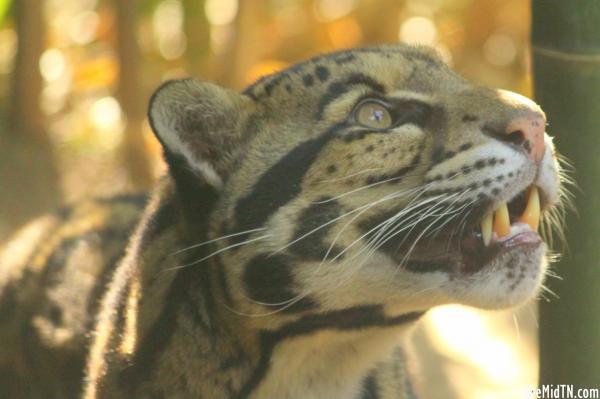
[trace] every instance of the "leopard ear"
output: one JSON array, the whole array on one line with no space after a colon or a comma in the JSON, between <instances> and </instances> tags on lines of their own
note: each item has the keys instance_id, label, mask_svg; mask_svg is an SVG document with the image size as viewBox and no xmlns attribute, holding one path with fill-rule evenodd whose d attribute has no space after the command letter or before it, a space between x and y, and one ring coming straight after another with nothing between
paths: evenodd
<instances>
[{"instance_id":1,"label":"leopard ear","mask_svg":"<svg viewBox=\"0 0 600 399\"><path fill-rule=\"evenodd\" d=\"M189 180L200 179L219 191L228 177L235 153L239 152L239 145L243 135L242 129L252 102L249 97L234 91L213 84L190 79L167 81L152 96L149 107L149 120L153 131L162 145L165 159L169 166L170 172L177 184L190 184Z\"/></svg>"}]
</instances>

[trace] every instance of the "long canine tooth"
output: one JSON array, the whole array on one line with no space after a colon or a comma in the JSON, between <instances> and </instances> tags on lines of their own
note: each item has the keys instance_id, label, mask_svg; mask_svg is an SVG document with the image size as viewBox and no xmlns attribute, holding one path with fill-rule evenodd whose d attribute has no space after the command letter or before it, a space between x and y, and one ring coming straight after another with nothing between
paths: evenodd
<instances>
[{"instance_id":1,"label":"long canine tooth","mask_svg":"<svg viewBox=\"0 0 600 399\"><path fill-rule=\"evenodd\" d=\"M528 199L526 207L523 213L519 219L519 222L525 223L529 225L533 231L537 231L538 229L540 217L540 204L538 188L536 186L532 186L529 191Z\"/></svg>"},{"instance_id":2,"label":"long canine tooth","mask_svg":"<svg viewBox=\"0 0 600 399\"><path fill-rule=\"evenodd\" d=\"M508 209L505 202L498 207L494 213L494 217L493 230L496 233L498 237L502 237L507 236L510 232L510 219Z\"/></svg>"},{"instance_id":3,"label":"long canine tooth","mask_svg":"<svg viewBox=\"0 0 600 399\"><path fill-rule=\"evenodd\" d=\"M481 229L483 241L485 246L488 246L491 240L492 234L492 230L493 216L492 212L490 212L485 215L481 221Z\"/></svg>"}]
</instances>

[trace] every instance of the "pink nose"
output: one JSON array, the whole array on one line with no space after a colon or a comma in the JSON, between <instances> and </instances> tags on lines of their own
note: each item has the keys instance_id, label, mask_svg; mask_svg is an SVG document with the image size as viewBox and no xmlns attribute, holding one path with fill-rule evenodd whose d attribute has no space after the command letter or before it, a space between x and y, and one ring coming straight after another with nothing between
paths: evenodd
<instances>
[{"instance_id":1,"label":"pink nose","mask_svg":"<svg viewBox=\"0 0 600 399\"><path fill-rule=\"evenodd\" d=\"M545 151L545 145L544 136L546 121L544 117L538 114L533 114L531 115L523 116L513 119L507 126L505 133L510 135L510 141L516 143L520 143L532 159L538 164L541 160Z\"/></svg>"}]
</instances>

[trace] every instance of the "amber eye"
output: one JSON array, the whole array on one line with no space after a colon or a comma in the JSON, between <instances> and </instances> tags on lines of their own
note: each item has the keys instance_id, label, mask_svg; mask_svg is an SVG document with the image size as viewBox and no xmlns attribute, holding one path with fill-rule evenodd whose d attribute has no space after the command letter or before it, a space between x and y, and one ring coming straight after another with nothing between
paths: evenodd
<instances>
[{"instance_id":1,"label":"amber eye","mask_svg":"<svg viewBox=\"0 0 600 399\"><path fill-rule=\"evenodd\" d=\"M355 120L360 124L368 128L381 129L386 129L392 126L392 118L389 112L384 105L376 101L366 101L358 105L358 106L354 113Z\"/></svg>"}]
</instances>

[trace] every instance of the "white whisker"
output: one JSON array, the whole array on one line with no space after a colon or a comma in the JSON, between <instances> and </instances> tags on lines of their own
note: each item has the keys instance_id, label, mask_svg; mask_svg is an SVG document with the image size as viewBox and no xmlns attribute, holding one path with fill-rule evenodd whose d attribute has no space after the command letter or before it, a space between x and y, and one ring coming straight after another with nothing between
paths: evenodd
<instances>
[{"instance_id":1,"label":"white whisker","mask_svg":"<svg viewBox=\"0 0 600 399\"><path fill-rule=\"evenodd\" d=\"M244 231L236 233L230 234L213 239L184 248L171 253L169 256L175 255L189 250L203 246L225 239L238 236L247 234L260 231L266 230L266 228L257 228Z\"/></svg>"}]
</instances>

